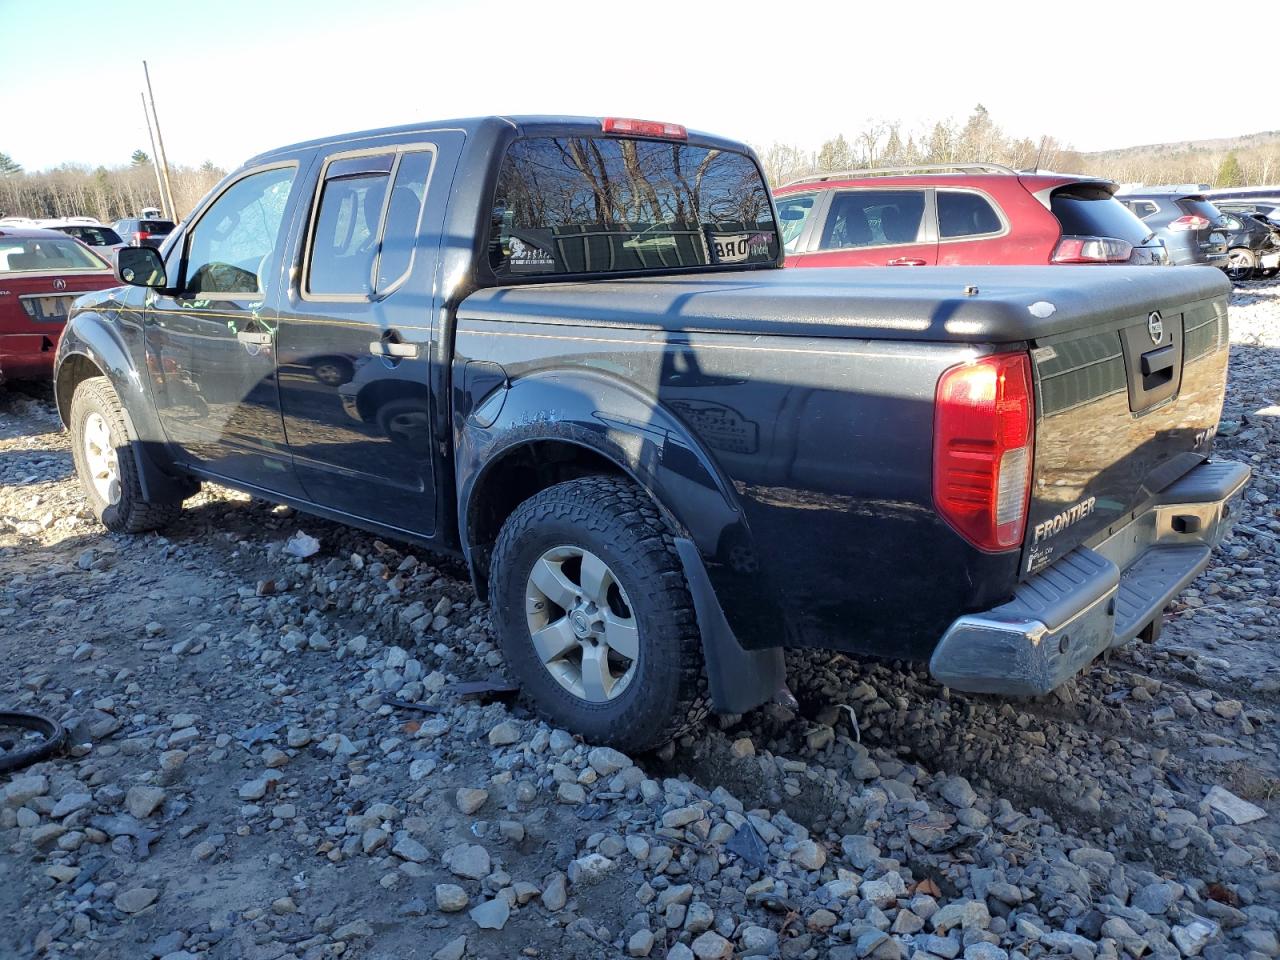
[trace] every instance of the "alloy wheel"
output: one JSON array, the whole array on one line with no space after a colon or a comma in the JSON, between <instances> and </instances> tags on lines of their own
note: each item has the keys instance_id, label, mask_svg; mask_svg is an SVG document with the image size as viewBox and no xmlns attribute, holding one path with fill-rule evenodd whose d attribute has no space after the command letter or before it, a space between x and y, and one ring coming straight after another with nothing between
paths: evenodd
<instances>
[{"instance_id":1,"label":"alloy wheel","mask_svg":"<svg viewBox=\"0 0 1280 960\"><path fill-rule=\"evenodd\" d=\"M107 504L119 503L121 493L117 452L111 441L109 428L104 417L99 413L91 411L85 419L83 426L83 450L92 485L100 498Z\"/></svg>"},{"instance_id":2,"label":"alloy wheel","mask_svg":"<svg viewBox=\"0 0 1280 960\"><path fill-rule=\"evenodd\" d=\"M583 548L565 545L546 550L533 565L525 584L526 615L531 641L540 662L562 688L581 699L596 703L608 702L621 695L635 677L639 655L639 632L633 609L620 582L608 565L599 557Z\"/></svg>"}]
</instances>

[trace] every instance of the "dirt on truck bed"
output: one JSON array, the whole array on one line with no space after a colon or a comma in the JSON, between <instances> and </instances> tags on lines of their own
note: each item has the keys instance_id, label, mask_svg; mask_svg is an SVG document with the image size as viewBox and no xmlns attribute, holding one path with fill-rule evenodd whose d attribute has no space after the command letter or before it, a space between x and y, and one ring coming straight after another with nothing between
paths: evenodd
<instances>
[{"instance_id":1,"label":"dirt on truck bed","mask_svg":"<svg viewBox=\"0 0 1280 960\"><path fill-rule=\"evenodd\" d=\"M952 693L913 668L808 652L788 657L799 714L774 706L717 722L657 754L633 757L587 745L534 719L509 694L486 615L458 563L208 486L164 535L108 536L87 511L48 388L0 387L0 709L37 711L69 727L68 748L52 759L0 777L0 957L122 958L673 958L786 957L842 960L1173 957L1252 960L1280 956L1280 364L1280 282L1243 284L1232 301L1232 373L1217 452L1254 467L1242 519L1209 568L1170 612L1156 644L1132 643L1050 697L1021 702Z\"/></svg>"}]
</instances>

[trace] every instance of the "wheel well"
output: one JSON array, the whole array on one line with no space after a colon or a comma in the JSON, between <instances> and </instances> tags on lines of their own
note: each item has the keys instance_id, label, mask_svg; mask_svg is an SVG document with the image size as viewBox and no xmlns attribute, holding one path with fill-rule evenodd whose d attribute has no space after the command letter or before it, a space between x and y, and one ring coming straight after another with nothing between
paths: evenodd
<instances>
[{"instance_id":1,"label":"wheel well","mask_svg":"<svg viewBox=\"0 0 1280 960\"><path fill-rule=\"evenodd\" d=\"M487 594L488 576L493 547L504 522L519 505L539 492L556 484L588 475L625 475L621 468L602 454L574 443L548 440L525 444L505 454L486 470L470 497L467 536L474 578L481 595Z\"/></svg>"},{"instance_id":2,"label":"wheel well","mask_svg":"<svg viewBox=\"0 0 1280 960\"><path fill-rule=\"evenodd\" d=\"M90 378L104 375L103 371L88 358L80 354L71 354L60 365L55 386L55 398L60 419L64 427L69 427L69 418L71 402L76 388L83 381Z\"/></svg>"}]
</instances>

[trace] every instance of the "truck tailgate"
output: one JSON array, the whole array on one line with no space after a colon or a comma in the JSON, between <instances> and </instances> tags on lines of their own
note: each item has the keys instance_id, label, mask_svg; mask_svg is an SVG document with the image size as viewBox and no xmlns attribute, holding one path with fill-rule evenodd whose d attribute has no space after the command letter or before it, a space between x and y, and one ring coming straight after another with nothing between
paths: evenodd
<instances>
[{"instance_id":1,"label":"truck tailgate","mask_svg":"<svg viewBox=\"0 0 1280 960\"><path fill-rule=\"evenodd\" d=\"M1217 426L1224 394L1229 346L1227 311L1228 285L1212 279L1200 298L1137 313L1123 310L1115 318L1078 331L1031 340L1037 415L1035 457L1022 568L1023 577L1036 573L1080 544L1099 541L1208 455Z\"/></svg>"}]
</instances>

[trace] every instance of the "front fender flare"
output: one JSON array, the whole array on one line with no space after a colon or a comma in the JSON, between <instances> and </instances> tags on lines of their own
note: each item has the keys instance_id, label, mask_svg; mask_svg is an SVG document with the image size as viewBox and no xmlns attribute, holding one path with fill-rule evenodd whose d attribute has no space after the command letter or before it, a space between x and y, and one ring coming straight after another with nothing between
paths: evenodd
<instances>
[{"instance_id":1,"label":"front fender flare","mask_svg":"<svg viewBox=\"0 0 1280 960\"><path fill-rule=\"evenodd\" d=\"M55 360L54 383L59 416L65 426L69 426L72 389L66 386L81 362L85 362L107 377L120 400L144 499L150 502L181 500L196 490L196 483L167 469L170 462L162 431L152 408L143 372L138 369L132 357L143 355L141 324L119 324L95 310L82 310L69 321L61 336Z\"/></svg>"}]
</instances>

